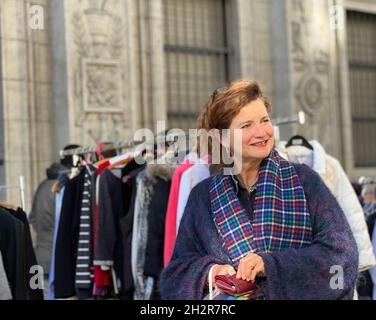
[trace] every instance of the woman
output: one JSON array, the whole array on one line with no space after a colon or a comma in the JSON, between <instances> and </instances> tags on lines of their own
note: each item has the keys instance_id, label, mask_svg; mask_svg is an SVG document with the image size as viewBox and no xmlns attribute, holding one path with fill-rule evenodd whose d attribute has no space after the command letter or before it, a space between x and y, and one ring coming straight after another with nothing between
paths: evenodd
<instances>
[{"instance_id":1,"label":"woman","mask_svg":"<svg viewBox=\"0 0 376 320\"><path fill-rule=\"evenodd\" d=\"M163 299L201 299L207 294L209 271L214 284L216 275L229 275L236 274L237 278L254 282L261 288L266 299L352 299L354 292L357 273L358 257L356 244L344 215L334 197L317 174L306 165L293 164L281 158L274 148L273 128L269 117L270 105L256 82L238 81L212 95L201 117L200 127L208 131L212 129L229 129L232 139L236 129L241 129L242 135L241 159L234 143L222 136L221 142L234 157L236 166L241 170L239 175L225 175L223 169L197 185L191 192L180 226L172 259L161 275L160 289Z\"/></svg>"}]
</instances>

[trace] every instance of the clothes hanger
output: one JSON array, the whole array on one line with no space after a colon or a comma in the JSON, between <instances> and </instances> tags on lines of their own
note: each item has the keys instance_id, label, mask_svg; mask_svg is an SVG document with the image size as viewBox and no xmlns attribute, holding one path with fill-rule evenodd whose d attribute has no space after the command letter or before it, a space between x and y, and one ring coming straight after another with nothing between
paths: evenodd
<instances>
[{"instance_id":1,"label":"clothes hanger","mask_svg":"<svg viewBox=\"0 0 376 320\"><path fill-rule=\"evenodd\" d=\"M51 190L51 192L56 193L57 193L61 190L61 186L59 181L57 181L52 185Z\"/></svg>"},{"instance_id":2,"label":"clothes hanger","mask_svg":"<svg viewBox=\"0 0 376 320\"><path fill-rule=\"evenodd\" d=\"M301 135L293 135L288 141L285 146L287 148L291 146L303 146L311 150L313 150L313 146L309 143L307 139Z\"/></svg>"},{"instance_id":3,"label":"clothes hanger","mask_svg":"<svg viewBox=\"0 0 376 320\"><path fill-rule=\"evenodd\" d=\"M97 161L94 165L98 167L102 164L110 160L112 158L104 158L104 159Z\"/></svg>"},{"instance_id":4,"label":"clothes hanger","mask_svg":"<svg viewBox=\"0 0 376 320\"><path fill-rule=\"evenodd\" d=\"M110 164L108 167L110 170L117 166L123 165L128 163L129 162L134 159L134 155L133 152L127 152L123 154L110 159Z\"/></svg>"},{"instance_id":5,"label":"clothes hanger","mask_svg":"<svg viewBox=\"0 0 376 320\"><path fill-rule=\"evenodd\" d=\"M12 210L16 211L18 208L18 206L16 206L7 202L3 200L0 200L0 207L1 207Z\"/></svg>"}]
</instances>

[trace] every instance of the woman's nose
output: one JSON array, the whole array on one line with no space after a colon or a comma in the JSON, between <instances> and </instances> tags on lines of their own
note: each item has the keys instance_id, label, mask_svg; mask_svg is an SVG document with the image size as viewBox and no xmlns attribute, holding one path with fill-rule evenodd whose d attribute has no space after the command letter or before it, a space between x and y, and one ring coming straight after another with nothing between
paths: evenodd
<instances>
[{"instance_id":1,"label":"woman's nose","mask_svg":"<svg viewBox=\"0 0 376 320\"><path fill-rule=\"evenodd\" d=\"M266 133L266 132L262 126L258 125L257 124L254 128L254 129L253 133L255 137L265 137Z\"/></svg>"}]
</instances>

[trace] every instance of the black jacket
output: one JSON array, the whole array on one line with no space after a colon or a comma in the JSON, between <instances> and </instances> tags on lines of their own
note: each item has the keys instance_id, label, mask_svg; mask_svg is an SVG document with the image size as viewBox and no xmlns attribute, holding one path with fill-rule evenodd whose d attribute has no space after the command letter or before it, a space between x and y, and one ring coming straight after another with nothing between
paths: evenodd
<instances>
[{"instance_id":1,"label":"black jacket","mask_svg":"<svg viewBox=\"0 0 376 320\"><path fill-rule=\"evenodd\" d=\"M29 225L27 219L25 212L21 209L17 209L17 211L1 208L0 209L0 248L3 259L4 268L8 278L13 299L18 300L43 300L43 289L32 289L30 285L30 280L34 274L30 273L31 267L38 265L32 243Z\"/></svg>"},{"instance_id":2,"label":"black jacket","mask_svg":"<svg viewBox=\"0 0 376 320\"><path fill-rule=\"evenodd\" d=\"M43 300L43 289L32 289L30 286L30 280L35 274L30 273L31 267L39 265L36 257L32 243L30 228L25 212L22 209L18 208L17 211L12 212L17 219L23 223L24 227L24 232L25 254L25 260L26 276L28 295L29 300Z\"/></svg>"},{"instance_id":3,"label":"black jacket","mask_svg":"<svg viewBox=\"0 0 376 320\"><path fill-rule=\"evenodd\" d=\"M78 176L67 182L65 188L57 236L55 252L55 268L54 273L55 277L54 281L56 298L65 298L73 296L76 294L75 287L75 270L77 251L78 238L79 222L82 198L84 182L84 169Z\"/></svg>"},{"instance_id":4,"label":"black jacket","mask_svg":"<svg viewBox=\"0 0 376 320\"><path fill-rule=\"evenodd\" d=\"M147 244L145 257L144 272L145 276L151 276L158 279L163 268L164 235L165 227L165 219L167 211L168 201L171 185L171 181L166 181L159 178L154 187L154 192L151 197L151 201L149 207Z\"/></svg>"}]
</instances>

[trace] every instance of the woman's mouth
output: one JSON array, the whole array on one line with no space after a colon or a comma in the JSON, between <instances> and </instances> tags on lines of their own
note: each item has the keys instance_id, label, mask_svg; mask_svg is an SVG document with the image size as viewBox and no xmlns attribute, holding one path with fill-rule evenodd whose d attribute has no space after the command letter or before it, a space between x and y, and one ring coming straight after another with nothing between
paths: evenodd
<instances>
[{"instance_id":1,"label":"woman's mouth","mask_svg":"<svg viewBox=\"0 0 376 320\"><path fill-rule=\"evenodd\" d=\"M269 140L265 140L261 141L250 145L252 146L260 148L266 147L267 145L267 141Z\"/></svg>"}]
</instances>

